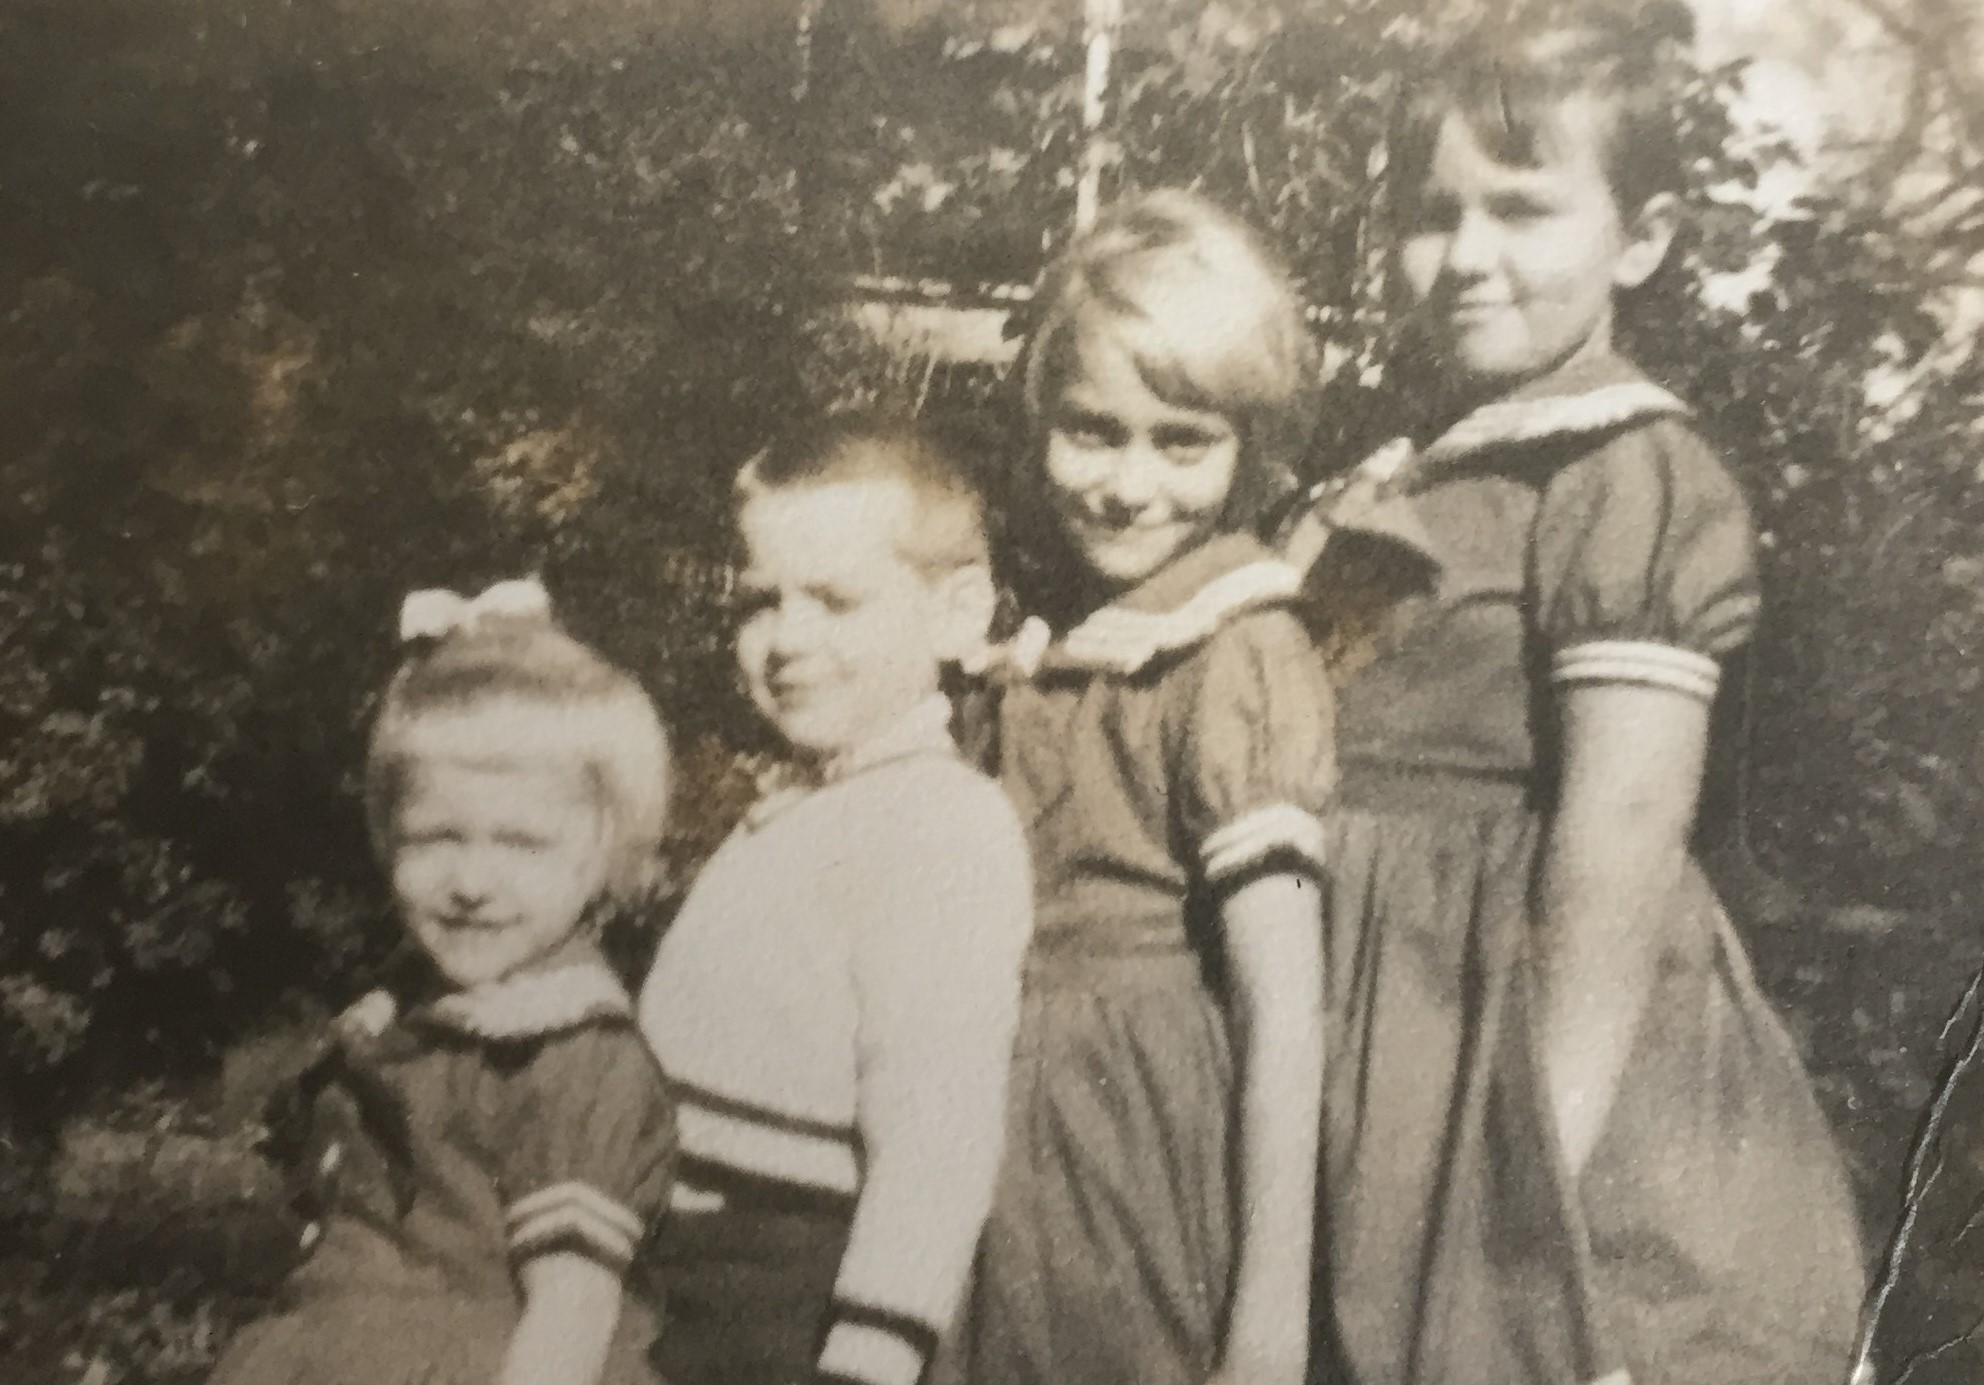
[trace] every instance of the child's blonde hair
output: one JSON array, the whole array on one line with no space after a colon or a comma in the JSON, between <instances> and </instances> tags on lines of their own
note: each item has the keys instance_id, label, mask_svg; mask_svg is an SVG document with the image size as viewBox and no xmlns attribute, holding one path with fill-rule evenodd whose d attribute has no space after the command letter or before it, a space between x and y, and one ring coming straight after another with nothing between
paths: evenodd
<instances>
[{"instance_id":1,"label":"child's blonde hair","mask_svg":"<svg viewBox=\"0 0 1984 1385\"><path fill-rule=\"evenodd\" d=\"M559 627L544 602L530 602L523 609L469 613L432 638L422 638L387 686L370 740L365 779L365 803L371 839L382 861L390 862L396 846L396 821L410 766L428 756L493 766L567 764L586 781L596 801L608 840L600 897L616 906L637 903L653 886L667 805L671 759L668 736L652 703L634 679Z\"/></svg>"},{"instance_id":2,"label":"child's blonde hair","mask_svg":"<svg viewBox=\"0 0 1984 1385\"><path fill-rule=\"evenodd\" d=\"M1228 525L1241 529L1259 524L1291 486L1315 428L1321 387L1316 347L1306 325L1304 304L1279 256L1247 225L1194 192L1164 188L1135 195L1118 204L1050 266L1035 298L1036 321L1020 361L1022 406L1037 452L1051 424L1056 394L1078 363L1079 340L1084 331L1103 324L1120 341L1148 390L1176 406L1220 414L1234 426L1241 442L1240 463L1226 510Z\"/></svg>"},{"instance_id":3,"label":"child's blonde hair","mask_svg":"<svg viewBox=\"0 0 1984 1385\"><path fill-rule=\"evenodd\" d=\"M910 498L914 518L900 538L901 557L927 577L940 578L964 568L989 565L989 549L982 496L962 463L925 428L912 419L885 412L851 411L792 431L745 463L733 486L733 507L739 512L757 496L845 482L881 481L899 484Z\"/></svg>"}]
</instances>

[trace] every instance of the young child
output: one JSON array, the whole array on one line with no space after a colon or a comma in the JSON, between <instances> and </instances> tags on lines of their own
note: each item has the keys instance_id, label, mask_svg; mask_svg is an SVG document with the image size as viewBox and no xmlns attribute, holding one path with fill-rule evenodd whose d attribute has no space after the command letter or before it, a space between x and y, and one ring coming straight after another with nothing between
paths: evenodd
<instances>
[{"instance_id":1,"label":"young child","mask_svg":"<svg viewBox=\"0 0 1984 1385\"><path fill-rule=\"evenodd\" d=\"M640 1019L682 1103L683 1184L656 1255L670 1323L655 1359L670 1385L791 1385L805 1381L914 1385L958 1307L996 1174L1022 955L1032 919L1025 839L997 785L964 764L953 745L941 669L982 650L994 602L980 502L953 460L905 424L852 416L771 448L746 466L735 487L743 557L738 661L752 701L785 741L792 762L704 868L664 940L640 1000Z\"/></svg>"},{"instance_id":2,"label":"young child","mask_svg":"<svg viewBox=\"0 0 1984 1385\"><path fill-rule=\"evenodd\" d=\"M222 1358L214 1385L631 1385L652 1380L644 1360L650 1324L622 1299L622 1275L665 1200L674 1144L673 1112L660 1071L633 1025L631 1000L598 956L594 926L602 912L644 890L662 827L669 758L664 730L637 684L553 624L542 587L529 581L502 583L472 600L430 590L407 598L401 631L417 643L386 691L371 742L366 781L368 820L407 931L434 973L430 993L399 997L376 991L346 1014L305 1083L310 1100L309 1165L323 1192L322 1216L274 1314L245 1329Z\"/></svg>"},{"instance_id":3,"label":"young child","mask_svg":"<svg viewBox=\"0 0 1984 1385\"><path fill-rule=\"evenodd\" d=\"M1792 1043L1757 987L1741 945L1689 851L1721 661L1749 639L1760 606L1749 519L1736 483L1690 425L1685 407L1614 351L1615 299L1647 282L1668 253L1683 177L1674 122L1674 40L1618 19L1565 16L1469 37L1415 97L1394 157L1403 206L1395 259L1444 418L1342 491L1409 507L1439 569L1435 590L1383 637L1373 661L1339 687L1340 802L1330 821L1334 1078L1327 1103L1330 1322L1357 1381L1747 1385L1842 1378L1862 1284L1855 1217L1837 1151ZM1328 591L1332 546L1324 546L1315 582Z\"/></svg>"},{"instance_id":4,"label":"young child","mask_svg":"<svg viewBox=\"0 0 1984 1385\"><path fill-rule=\"evenodd\" d=\"M1299 577L1243 532L1312 424L1315 363L1297 296L1258 239L1197 196L1173 191L1132 198L1072 247L1046 278L1021 368L1035 479L1073 557L1083 608L1026 675L1005 687L998 718L1002 776L1026 823L1036 870L1037 931L1028 961L1004 1169L953 1371L982 1385L1204 1385L1207 1380L1293 1385L1305 1372L1321 1073L1320 810L1332 780L1331 694L1290 602Z\"/></svg>"}]
</instances>

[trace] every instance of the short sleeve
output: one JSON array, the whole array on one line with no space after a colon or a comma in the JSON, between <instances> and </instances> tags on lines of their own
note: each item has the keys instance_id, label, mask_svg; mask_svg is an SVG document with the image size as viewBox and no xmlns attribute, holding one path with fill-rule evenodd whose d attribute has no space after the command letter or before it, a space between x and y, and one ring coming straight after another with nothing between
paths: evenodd
<instances>
[{"instance_id":1,"label":"short sleeve","mask_svg":"<svg viewBox=\"0 0 1984 1385\"><path fill-rule=\"evenodd\" d=\"M1571 463L1550 480L1539 507L1530 554L1534 614L1556 684L1625 683L1666 688L1710 701L1716 692L1721 659L1749 641L1760 607L1752 525L1740 490L1722 463L1687 425L1671 418L1629 431Z\"/></svg>"},{"instance_id":2,"label":"short sleeve","mask_svg":"<svg viewBox=\"0 0 1984 1385\"><path fill-rule=\"evenodd\" d=\"M1299 619L1284 609L1247 612L1220 630L1204 647L1186 715L1174 734L1179 750L1177 811L1184 847L1207 883L1224 887L1261 871L1288 868L1317 874L1324 866L1320 812L1335 786L1334 699L1322 657Z\"/></svg>"},{"instance_id":3,"label":"short sleeve","mask_svg":"<svg viewBox=\"0 0 1984 1385\"><path fill-rule=\"evenodd\" d=\"M575 1251L623 1274L643 1238L666 1204L675 1151L674 1111L661 1070L631 1024L599 1024L550 1038L519 1074L507 1130L499 1132L507 1250L514 1265L553 1251Z\"/></svg>"}]
</instances>

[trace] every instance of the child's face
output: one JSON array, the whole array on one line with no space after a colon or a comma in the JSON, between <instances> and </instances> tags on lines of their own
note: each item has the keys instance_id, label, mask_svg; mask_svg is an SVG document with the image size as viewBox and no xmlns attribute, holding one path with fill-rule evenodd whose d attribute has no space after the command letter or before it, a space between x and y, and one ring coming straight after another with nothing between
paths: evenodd
<instances>
[{"instance_id":1,"label":"child's face","mask_svg":"<svg viewBox=\"0 0 1984 1385\"><path fill-rule=\"evenodd\" d=\"M1415 220L1407 229L1399 254L1404 279L1438 355L1463 378L1491 389L1510 388L1548 372L1580 353L1610 348L1614 290L1635 286L1653 272L1666 248L1647 244L1647 227L1627 224L1608 180L1598 133L1600 113L1589 99L1575 98L1559 104L1544 142L1547 158L1538 168L1504 164L1483 148L1464 119L1451 114L1440 129Z\"/></svg>"},{"instance_id":2,"label":"child's face","mask_svg":"<svg viewBox=\"0 0 1984 1385\"><path fill-rule=\"evenodd\" d=\"M952 582L928 574L904 557L902 541L915 521L915 502L905 485L886 479L863 479L771 490L748 499L738 517L747 559L739 581L745 612L737 643L738 661L754 704L796 751L826 758L850 751L882 733L938 688L941 661L962 654L971 637Z\"/></svg>"},{"instance_id":3,"label":"child's face","mask_svg":"<svg viewBox=\"0 0 1984 1385\"><path fill-rule=\"evenodd\" d=\"M1221 414L1174 405L1150 391L1128 351L1110 338L1106 328L1083 330L1070 373L1049 405L1044 470L1059 520L1090 568L1114 590L1130 589L1205 540L1219 527L1239 462L1240 440L1231 422Z\"/></svg>"},{"instance_id":4,"label":"child's face","mask_svg":"<svg viewBox=\"0 0 1984 1385\"><path fill-rule=\"evenodd\" d=\"M605 823L589 786L581 775L564 766L499 765L436 757L412 762L397 813L391 879L402 917L413 937L452 983L466 989L553 962L585 945L581 917L601 885L605 860Z\"/></svg>"}]
</instances>

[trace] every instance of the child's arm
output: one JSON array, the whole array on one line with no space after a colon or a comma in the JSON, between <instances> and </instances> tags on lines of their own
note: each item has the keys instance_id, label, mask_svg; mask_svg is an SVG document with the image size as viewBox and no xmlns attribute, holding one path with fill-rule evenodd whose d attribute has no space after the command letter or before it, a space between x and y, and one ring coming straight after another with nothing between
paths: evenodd
<instances>
[{"instance_id":1,"label":"child's arm","mask_svg":"<svg viewBox=\"0 0 1984 1385\"><path fill-rule=\"evenodd\" d=\"M1216 634L1205 652L1199 685L1181 726L1184 755L1173 797L1186 838L1196 843L1201 882L1221 899L1220 924L1228 976L1238 1104L1236 1243L1232 1306L1215 1380L1263 1385L1297 1385L1307 1367L1324 1057L1324 945L1321 883L1327 869L1324 825L1317 812L1334 789L1333 695L1317 651L1292 613L1273 609L1248 615Z\"/></svg>"},{"instance_id":2,"label":"child's arm","mask_svg":"<svg viewBox=\"0 0 1984 1385\"><path fill-rule=\"evenodd\" d=\"M875 861L865 887L841 906L860 909L855 967L860 1008L858 1120L865 1158L861 1191L835 1287L833 1314L818 1363L821 1377L877 1385L914 1385L958 1309L990 1203L1003 1149L1006 1081L1017 1014L1020 964L1031 925L1031 876L1021 829L997 786L973 777L970 794L935 803L907 793L874 837Z\"/></svg>"},{"instance_id":3,"label":"child's arm","mask_svg":"<svg viewBox=\"0 0 1984 1385\"><path fill-rule=\"evenodd\" d=\"M674 1111L660 1069L631 1025L601 1024L546 1038L529 1064L512 1075L506 1118L496 1127L495 1185L504 1199L505 1246L523 1305L496 1385L597 1385L623 1308L623 1280L643 1237L666 1204L675 1151Z\"/></svg>"},{"instance_id":4,"label":"child's arm","mask_svg":"<svg viewBox=\"0 0 1984 1385\"><path fill-rule=\"evenodd\" d=\"M598 1385L623 1304L621 1277L591 1258L574 1252L553 1252L533 1257L519 1269L525 1307L511 1338L497 1385Z\"/></svg>"},{"instance_id":5,"label":"child's arm","mask_svg":"<svg viewBox=\"0 0 1984 1385\"><path fill-rule=\"evenodd\" d=\"M1228 895L1222 910L1223 933L1234 997L1234 1031L1239 1089L1238 1238L1233 1311L1216 1381L1300 1382L1305 1376L1308 1352L1315 1198L1323 1085L1321 895L1313 879L1286 872L1257 877Z\"/></svg>"},{"instance_id":6,"label":"child's arm","mask_svg":"<svg viewBox=\"0 0 1984 1385\"><path fill-rule=\"evenodd\" d=\"M1563 771L1557 808L1544 848L1539 879L1543 955L1539 973L1544 1071L1564 1156L1573 1175L1582 1169L1605 1126L1652 991L1667 911L1685 862L1705 753L1710 708L1698 697L1659 687L1602 683L1565 689L1562 696Z\"/></svg>"},{"instance_id":7,"label":"child's arm","mask_svg":"<svg viewBox=\"0 0 1984 1385\"><path fill-rule=\"evenodd\" d=\"M1752 531L1741 493L1721 462L1685 424L1664 419L1625 432L1555 473L1538 508L1530 562L1537 634L1551 652L1558 783L1533 885L1540 955L1535 965L1539 1060L1561 1152L1573 1177L1584 1168L1608 1121L1649 1004L1687 856L1722 658L1749 640L1760 610Z\"/></svg>"}]
</instances>

